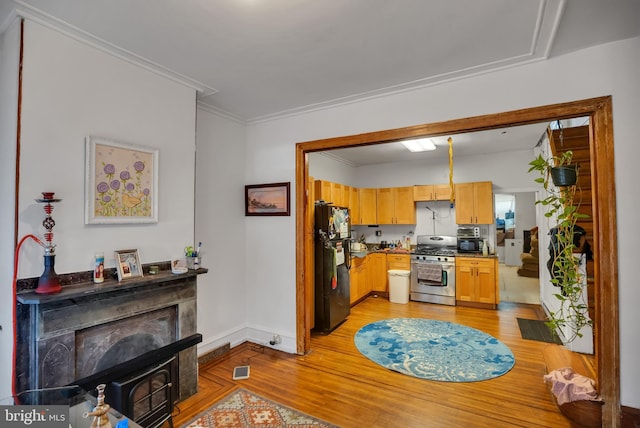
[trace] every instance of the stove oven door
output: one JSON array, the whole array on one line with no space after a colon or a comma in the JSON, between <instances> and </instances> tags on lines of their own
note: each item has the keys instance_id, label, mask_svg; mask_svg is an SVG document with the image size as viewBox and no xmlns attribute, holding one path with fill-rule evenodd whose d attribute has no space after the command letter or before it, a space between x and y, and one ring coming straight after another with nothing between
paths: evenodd
<instances>
[{"instance_id":1,"label":"stove oven door","mask_svg":"<svg viewBox=\"0 0 640 428\"><path fill-rule=\"evenodd\" d=\"M411 295L421 297L425 295L445 296L451 298L455 301L455 263L443 263L436 261L412 261L411 270Z\"/></svg>"}]
</instances>

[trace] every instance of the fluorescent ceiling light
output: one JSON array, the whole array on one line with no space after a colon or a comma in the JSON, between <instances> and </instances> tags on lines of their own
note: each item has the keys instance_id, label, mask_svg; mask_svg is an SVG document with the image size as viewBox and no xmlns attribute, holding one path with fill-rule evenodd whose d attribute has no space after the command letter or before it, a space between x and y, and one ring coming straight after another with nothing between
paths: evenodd
<instances>
[{"instance_id":1,"label":"fluorescent ceiling light","mask_svg":"<svg viewBox=\"0 0 640 428\"><path fill-rule=\"evenodd\" d=\"M413 152L432 151L436 149L436 147L433 142L430 138L419 138L421 139L406 140L401 142L409 151Z\"/></svg>"}]
</instances>

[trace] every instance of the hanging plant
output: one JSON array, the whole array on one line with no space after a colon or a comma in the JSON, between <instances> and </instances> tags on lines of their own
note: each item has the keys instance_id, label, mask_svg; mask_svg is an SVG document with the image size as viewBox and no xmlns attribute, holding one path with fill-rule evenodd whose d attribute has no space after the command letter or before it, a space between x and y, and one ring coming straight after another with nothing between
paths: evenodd
<instances>
[{"instance_id":1,"label":"hanging plant","mask_svg":"<svg viewBox=\"0 0 640 428\"><path fill-rule=\"evenodd\" d=\"M550 173L553 182L555 186L561 187L572 186L576 184L577 182L578 165L574 164L574 165L559 166L551 167Z\"/></svg>"},{"instance_id":2,"label":"hanging plant","mask_svg":"<svg viewBox=\"0 0 640 428\"><path fill-rule=\"evenodd\" d=\"M580 331L587 326L592 326L593 322L588 315L588 308L584 294L586 283L584 276L580 269L581 255L575 252L582 247L581 240L585 230L575 224L579 220L589 217L578 212L579 204L579 193L576 185L578 170L577 165L571 163L573 152L567 151L560 155L548 158L538 155L530 164L529 172L537 172L541 175L533 181L542 185L548 195L544 199L535 202L547 208L546 217L557 221L557 226L551 229L550 258L548 265L552 278L550 282L561 290L554 295L560 302L560 308L556 311L551 313L547 325L555 332L560 331L565 337L564 343L568 343L583 335ZM572 184L560 183L555 183L553 177L553 170L559 167L568 168L574 173Z\"/></svg>"}]
</instances>

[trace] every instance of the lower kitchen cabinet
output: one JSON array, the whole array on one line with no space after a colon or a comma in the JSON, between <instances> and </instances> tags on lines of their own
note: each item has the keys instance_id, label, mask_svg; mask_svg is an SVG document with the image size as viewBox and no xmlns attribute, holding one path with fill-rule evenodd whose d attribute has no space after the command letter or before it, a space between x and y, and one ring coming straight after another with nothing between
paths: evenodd
<instances>
[{"instance_id":1,"label":"lower kitchen cabinet","mask_svg":"<svg viewBox=\"0 0 640 428\"><path fill-rule=\"evenodd\" d=\"M471 257L456 257L456 304L463 306L485 307L493 309L497 308L499 301L498 260L496 257L489 258Z\"/></svg>"},{"instance_id":2,"label":"lower kitchen cabinet","mask_svg":"<svg viewBox=\"0 0 640 428\"><path fill-rule=\"evenodd\" d=\"M371 284L372 291L377 292L385 293L388 291L387 282L387 255L383 253L371 253L367 255L368 263L367 267L369 280Z\"/></svg>"},{"instance_id":3,"label":"lower kitchen cabinet","mask_svg":"<svg viewBox=\"0 0 640 428\"><path fill-rule=\"evenodd\" d=\"M387 270L410 270L410 254L387 254Z\"/></svg>"},{"instance_id":4,"label":"lower kitchen cabinet","mask_svg":"<svg viewBox=\"0 0 640 428\"><path fill-rule=\"evenodd\" d=\"M368 295L371 290L370 282L368 279L368 256L364 258L355 257L351 259L350 282L350 303L353 304L365 296Z\"/></svg>"},{"instance_id":5,"label":"lower kitchen cabinet","mask_svg":"<svg viewBox=\"0 0 640 428\"><path fill-rule=\"evenodd\" d=\"M386 254L387 263L386 266L386 270L384 274L385 282L385 287L388 291L388 270L405 270L410 271L410 254Z\"/></svg>"}]
</instances>

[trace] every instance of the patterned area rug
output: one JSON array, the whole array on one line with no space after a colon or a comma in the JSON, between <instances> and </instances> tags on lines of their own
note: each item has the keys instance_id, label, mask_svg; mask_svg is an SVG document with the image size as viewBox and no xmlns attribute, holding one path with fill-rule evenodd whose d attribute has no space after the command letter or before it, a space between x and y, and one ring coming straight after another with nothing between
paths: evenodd
<instances>
[{"instance_id":1,"label":"patterned area rug","mask_svg":"<svg viewBox=\"0 0 640 428\"><path fill-rule=\"evenodd\" d=\"M252 427L269 428L281 427L300 428L309 428L313 427L322 428L337 428L336 426L298 411L262 397L244 389L239 389L229 394L188 424L183 425L184 428L211 428L215 427L236 428Z\"/></svg>"},{"instance_id":2,"label":"patterned area rug","mask_svg":"<svg viewBox=\"0 0 640 428\"><path fill-rule=\"evenodd\" d=\"M449 322L417 318L396 318L374 322L363 327L356 333L354 340L356 347L363 355L380 365L403 374L431 380L453 382L470 382L490 379L501 376L511 370L515 363L514 355L508 347L495 338L479 330Z\"/></svg>"}]
</instances>

